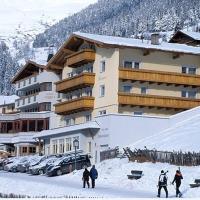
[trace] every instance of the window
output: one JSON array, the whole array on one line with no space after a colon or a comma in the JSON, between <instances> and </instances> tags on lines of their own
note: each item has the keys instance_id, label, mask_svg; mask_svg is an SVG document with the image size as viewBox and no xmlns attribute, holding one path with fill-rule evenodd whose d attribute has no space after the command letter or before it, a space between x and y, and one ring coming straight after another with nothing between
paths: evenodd
<instances>
[{"instance_id":1,"label":"window","mask_svg":"<svg viewBox=\"0 0 200 200\"><path fill-rule=\"evenodd\" d=\"M145 87L141 87L141 94L146 94L147 92L147 88Z\"/></svg>"},{"instance_id":2,"label":"window","mask_svg":"<svg viewBox=\"0 0 200 200\"><path fill-rule=\"evenodd\" d=\"M143 115L143 112L141 111L136 111L135 110L134 115Z\"/></svg>"},{"instance_id":3,"label":"window","mask_svg":"<svg viewBox=\"0 0 200 200\"><path fill-rule=\"evenodd\" d=\"M124 68L132 68L132 61L124 61Z\"/></svg>"},{"instance_id":4,"label":"window","mask_svg":"<svg viewBox=\"0 0 200 200\"><path fill-rule=\"evenodd\" d=\"M36 153L36 147L29 147L29 153Z\"/></svg>"},{"instance_id":5,"label":"window","mask_svg":"<svg viewBox=\"0 0 200 200\"><path fill-rule=\"evenodd\" d=\"M74 119L73 117L71 120L71 125L74 125L76 121L75 117Z\"/></svg>"},{"instance_id":6,"label":"window","mask_svg":"<svg viewBox=\"0 0 200 200\"><path fill-rule=\"evenodd\" d=\"M17 104L18 107L20 105L20 101L18 99Z\"/></svg>"},{"instance_id":7,"label":"window","mask_svg":"<svg viewBox=\"0 0 200 200\"><path fill-rule=\"evenodd\" d=\"M85 116L85 120L86 122L91 121L91 117L92 119L91 114L89 114Z\"/></svg>"},{"instance_id":8,"label":"window","mask_svg":"<svg viewBox=\"0 0 200 200\"><path fill-rule=\"evenodd\" d=\"M92 96L92 90L86 90L86 96Z\"/></svg>"},{"instance_id":9,"label":"window","mask_svg":"<svg viewBox=\"0 0 200 200\"><path fill-rule=\"evenodd\" d=\"M26 85L26 81L24 79L23 84L24 87Z\"/></svg>"},{"instance_id":10,"label":"window","mask_svg":"<svg viewBox=\"0 0 200 200\"><path fill-rule=\"evenodd\" d=\"M101 85L100 88L100 95L98 96L103 97L105 96L105 85Z\"/></svg>"},{"instance_id":11,"label":"window","mask_svg":"<svg viewBox=\"0 0 200 200\"><path fill-rule=\"evenodd\" d=\"M18 88L20 88L20 82L18 82Z\"/></svg>"},{"instance_id":12,"label":"window","mask_svg":"<svg viewBox=\"0 0 200 200\"><path fill-rule=\"evenodd\" d=\"M135 69L139 69L139 67L140 63L138 62L134 62L134 67Z\"/></svg>"},{"instance_id":13,"label":"window","mask_svg":"<svg viewBox=\"0 0 200 200\"><path fill-rule=\"evenodd\" d=\"M101 110L103 111L99 111L99 115L105 115L106 114L106 110Z\"/></svg>"},{"instance_id":14,"label":"window","mask_svg":"<svg viewBox=\"0 0 200 200\"><path fill-rule=\"evenodd\" d=\"M22 153L27 153L27 147L23 147L22 149Z\"/></svg>"},{"instance_id":15,"label":"window","mask_svg":"<svg viewBox=\"0 0 200 200\"><path fill-rule=\"evenodd\" d=\"M188 98L196 98L196 91L188 91Z\"/></svg>"},{"instance_id":16,"label":"window","mask_svg":"<svg viewBox=\"0 0 200 200\"><path fill-rule=\"evenodd\" d=\"M34 102L36 102L36 96L34 96Z\"/></svg>"},{"instance_id":17,"label":"window","mask_svg":"<svg viewBox=\"0 0 200 200\"><path fill-rule=\"evenodd\" d=\"M187 92L185 91L181 91L181 96L183 97L187 97Z\"/></svg>"},{"instance_id":18,"label":"window","mask_svg":"<svg viewBox=\"0 0 200 200\"><path fill-rule=\"evenodd\" d=\"M124 61L124 68L132 68L139 69L140 65L140 62L134 61Z\"/></svg>"},{"instance_id":19,"label":"window","mask_svg":"<svg viewBox=\"0 0 200 200\"><path fill-rule=\"evenodd\" d=\"M57 149L58 146L57 145L57 140L52 140L53 148L53 154L57 154L58 147Z\"/></svg>"},{"instance_id":20,"label":"window","mask_svg":"<svg viewBox=\"0 0 200 200\"><path fill-rule=\"evenodd\" d=\"M29 84L31 84L31 78L29 78Z\"/></svg>"},{"instance_id":21,"label":"window","mask_svg":"<svg viewBox=\"0 0 200 200\"><path fill-rule=\"evenodd\" d=\"M70 126L70 119L65 119L66 125L66 126Z\"/></svg>"},{"instance_id":22,"label":"window","mask_svg":"<svg viewBox=\"0 0 200 200\"><path fill-rule=\"evenodd\" d=\"M130 93L132 88L132 86L131 86L125 85L127 86L123 86L123 92L125 92Z\"/></svg>"},{"instance_id":23,"label":"window","mask_svg":"<svg viewBox=\"0 0 200 200\"><path fill-rule=\"evenodd\" d=\"M72 149L72 145L71 138L66 138L66 151L71 151Z\"/></svg>"},{"instance_id":24,"label":"window","mask_svg":"<svg viewBox=\"0 0 200 200\"><path fill-rule=\"evenodd\" d=\"M192 67L188 68L188 74L196 74L196 68Z\"/></svg>"},{"instance_id":25,"label":"window","mask_svg":"<svg viewBox=\"0 0 200 200\"><path fill-rule=\"evenodd\" d=\"M59 153L64 153L64 139L60 139L59 142Z\"/></svg>"},{"instance_id":26,"label":"window","mask_svg":"<svg viewBox=\"0 0 200 200\"><path fill-rule=\"evenodd\" d=\"M28 97L28 103L30 103L30 97Z\"/></svg>"},{"instance_id":27,"label":"window","mask_svg":"<svg viewBox=\"0 0 200 200\"><path fill-rule=\"evenodd\" d=\"M35 75L34 80L35 83L37 81L37 77Z\"/></svg>"},{"instance_id":28,"label":"window","mask_svg":"<svg viewBox=\"0 0 200 200\"><path fill-rule=\"evenodd\" d=\"M196 74L196 67L192 67L188 66L189 67L185 66L182 66L182 73L192 74Z\"/></svg>"},{"instance_id":29,"label":"window","mask_svg":"<svg viewBox=\"0 0 200 200\"><path fill-rule=\"evenodd\" d=\"M23 99L23 106L25 103L25 99Z\"/></svg>"},{"instance_id":30,"label":"window","mask_svg":"<svg viewBox=\"0 0 200 200\"><path fill-rule=\"evenodd\" d=\"M100 64L100 73L106 72L105 71L105 61L101 61Z\"/></svg>"},{"instance_id":31,"label":"window","mask_svg":"<svg viewBox=\"0 0 200 200\"><path fill-rule=\"evenodd\" d=\"M187 98L196 98L196 91L182 91L181 94L182 97Z\"/></svg>"}]
</instances>

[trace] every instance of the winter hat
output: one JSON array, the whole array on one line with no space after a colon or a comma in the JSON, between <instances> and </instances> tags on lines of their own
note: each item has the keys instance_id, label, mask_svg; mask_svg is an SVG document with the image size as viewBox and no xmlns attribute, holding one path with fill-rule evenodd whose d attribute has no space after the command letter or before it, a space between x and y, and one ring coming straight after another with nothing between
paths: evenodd
<instances>
[{"instance_id":1,"label":"winter hat","mask_svg":"<svg viewBox=\"0 0 200 200\"><path fill-rule=\"evenodd\" d=\"M161 170L161 173L164 173L164 170Z\"/></svg>"}]
</instances>

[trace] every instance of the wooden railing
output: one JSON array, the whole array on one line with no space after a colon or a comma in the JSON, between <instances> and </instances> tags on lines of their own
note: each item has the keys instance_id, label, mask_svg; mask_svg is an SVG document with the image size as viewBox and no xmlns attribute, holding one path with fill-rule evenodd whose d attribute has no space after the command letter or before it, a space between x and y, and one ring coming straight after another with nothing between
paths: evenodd
<instances>
[{"instance_id":1,"label":"wooden railing","mask_svg":"<svg viewBox=\"0 0 200 200\"><path fill-rule=\"evenodd\" d=\"M119 68L119 77L122 81L123 80L144 81L154 83L162 83L179 85L198 86L200 86L200 75L195 75L179 73L171 72L158 71L154 70L136 69L131 69Z\"/></svg>"},{"instance_id":2,"label":"wooden railing","mask_svg":"<svg viewBox=\"0 0 200 200\"><path fill-rule=\"evenodd\" d=\"M88 62L93 62L95 59L95 54L94 50L90 49L84 49L82 50L81 50L68 56L66 62L67 66L72 67L77 67L83 64L90 63Z\"/></svg>"},{"instance_id":3,"label":"wooden railing","mask_svg":"<svg viewBox=\"0 0 200 200\"><path fill-rule=\"evenodd\" d=\"M71 91L71 90L83 88L85 87L94 85L95 81L95 74L93 73L83 73L81 74L70 78L64 79L58 82L56 82L56 91L58 92L62 92L62 93Z\"/></svg>"},{"instance_id":4,"label":"wooden railing","mask_svg":"<svg viewBox=\"0 0 200 200\"><path fill-rule=\"evenodd\" d=\"M94 97L86 96L84 97L83 97L67 101L61 102L62 103L55 104L55 112L58 114L70 114L83 111L90 110L94 108Z\"/></svg>"},{"instance_id":5,"label":"wooden railing","mask_svg":"<svg viewBox=\"0 0 200 200\"><path fill-rule=\"evenodd\" d=\"M184 109L189 109L195 107L200 106L200 99L193 99L178 97L161 96L155 95L148 95L136 94L119 92L118 94L118 98L119 104L124 105L140 106L155 107L165 108Z\"/></svg>"}]
</instances>

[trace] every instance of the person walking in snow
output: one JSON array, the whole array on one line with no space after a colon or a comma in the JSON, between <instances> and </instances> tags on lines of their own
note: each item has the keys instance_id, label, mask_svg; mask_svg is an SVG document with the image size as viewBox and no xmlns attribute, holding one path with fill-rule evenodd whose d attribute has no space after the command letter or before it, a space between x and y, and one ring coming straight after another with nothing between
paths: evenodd
<instances>
[{"instance_id":1,"label":"person walking in snow","mask_svg":"<svg viewBox=\"0 0 200 200\"><path fill-rule=\"evenodd\" d=\"M84 170L82 179L83 181L83 187L84 189L87 182L88 189L90 187L89 180L90 173L87 169L86 167L85 170Z\"/></svg>"},{"instance_id":2,"label":"person walking in snow","mask_svg":"<svg viewBox=\"0 0 200 200\"><path fill-rule=\"evenodd\" d=\"M164 172L162 169L161 172L161 173L159 177L158 184L158 193L157 197L160 197L162 187L163 188L164 188L166 194L166 198L168 198L167 182L167 178L166 173L168 172Z\"/></svg>"},{"instance_id":3,"label":"person walking in snow","mask_svg":"<svg viewBox=\"0 0 200 200\"><path fill-rule=\"evenodd\" d=\"M95 188L95 179L99 178L98 177L98 173L95 167L95 165L93 165L90 171L90 176L92 184L92 188Z\"/></svg>"},{"instance_id":4,"label":"person walking in snow","mask_svg":"<svg viewBox=\"0 0 200 200\"><path fill-rule=\"evenodd\" d=\"M176 197L179 197L177 196L181 197L182 195L182 194L179 189L181 184L181 179L183 179L183 177L180 171L181 170L177 170L172 183L173 185L175 181L176 185Z\"/></svg>"}]
</instances>

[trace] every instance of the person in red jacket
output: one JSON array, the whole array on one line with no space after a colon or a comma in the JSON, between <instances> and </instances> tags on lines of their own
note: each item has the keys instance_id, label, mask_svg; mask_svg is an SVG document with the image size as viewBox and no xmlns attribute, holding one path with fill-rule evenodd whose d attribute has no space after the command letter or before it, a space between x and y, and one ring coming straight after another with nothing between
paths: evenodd
<instances>
[{"instance_id":1,"label":"person in red jacket","mask_svg":"<svg viewBox=\"0 0 200 200\"><path fill-rule=\"evenodd\" d=\"M183 177L180 171L178 170L177 169L175 176L174 175L174 179L172 183L173 185L175 181L176 185L176 197L179 197L177 196L181 197L182 195L182 194L179 189L181 184L181 179L183 179Z\"/></svg>"}]
</instances>

